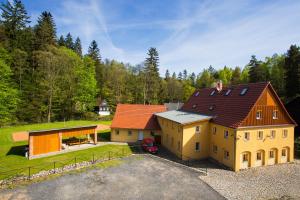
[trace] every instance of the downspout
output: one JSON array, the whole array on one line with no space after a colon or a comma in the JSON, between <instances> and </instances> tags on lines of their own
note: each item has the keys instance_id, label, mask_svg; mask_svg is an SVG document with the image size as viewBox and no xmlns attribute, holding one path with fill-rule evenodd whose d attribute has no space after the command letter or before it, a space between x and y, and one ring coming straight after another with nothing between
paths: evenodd
<instances>
[{"instance_id":1,"label":"downspout","mask_svg":"<svg viewBox=\"0 0 300 200\"><path fill-rule=\"evenodd\" d=\"M234 151L234 154L233 152L234 156L234 160L233 167L234 171L236 171L235 166L236 168L236 144L237 138L236 140L237 136L237 131L235 128L234 133L234 144L233 142L234 148L233 147Z\"/></svg>"}]
</instances>

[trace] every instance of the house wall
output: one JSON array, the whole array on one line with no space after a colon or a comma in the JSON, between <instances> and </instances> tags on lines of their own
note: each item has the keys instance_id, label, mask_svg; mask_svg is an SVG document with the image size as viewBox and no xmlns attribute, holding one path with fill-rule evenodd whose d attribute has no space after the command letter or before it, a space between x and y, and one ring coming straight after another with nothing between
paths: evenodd
<instances>
[{"instance_id":1,"label":"house wall","mask_svg":"<svg viewBox=\"0 0 300 200\"><path fill-rule=\"evenodd\" d=\"M176 155L181 158L182 154L182 134L183 132L182 127L183 126L178 123L171 121L170 120L161 118L162 117L157 117L159 124L162 130L161 139L161 144L170 151ZM178 142L179 144L179 149L178 146Z\"/></svg>"},{"instance_id":2,"label":"house wall","mask_svg":"<svg viewBox=\"0 0 300 200\"><path fill-rule=\"evenodd\" d=\"M122 129L112 128L111 131L111 141L118 142L137 142L138 140L138 136L139 130L135 129ZM151 130L140 130L143 132L144 138L153 138L154 140L154 136L152 135L151 134ZM153 133L156 135L160 135L160 131L154 130L153 129ZM129 130L131 130L131 135L128 134ZM117 134L117 129L119 132L119 134Z\"/></svg>"},{"instance_id":3,"label":"house wall","mask_svg":"<svg viewBox=\"0 0 300 200\"><path fill-rule=\"evenodd\" d=\"M209 121L203 121L199 122L186 125L183 126L183 142L182 153L183 157L181 157L185 160L192 159L200 159L207 158L209 155L209 132L210 126ZM197 141L200 145L200 148L197 152L195 148ZM200 128L200 132L196 133L196 127L199 126Z\"/></svg>"},{"instance_id":4,"label":"house wall","mask_svg":"<svg viewBox=\"0 0 300 200\"><path fill-rule=\"evenodd\" d=\"M260 150L264 152L263 159L263 165L268 165L269 156L269 152L272 148L277 150L275 157L276 163L282 163L281 157L281 153L282 149L287 147L288 151L288 158L287 162L293 161L294 157L294 126L290 125L288 126L281 126L269 127L265 126L252 128L243 128L237 129L236 138L236 160L234 169L237 171L241 169L241 154L245 152L249 152L250 160L249 167L256 167L256 153ZM248 140L244 139L245 132L250 132L250 139ZM258 131L263 131L263 139L258 139ZM277 131L274 139L271 139L271 130ZM283 130L287 130L288 134L286 138L283 138Z\"/></svg>"},{"instance_id":5,"label":"house wall","mask_svg":"<svg viewBox=\"0 0 300 200\"><path fill-rule=\"evenodd\" d=\"M210 123L210 129L209 131L210 135L209 140L206 141L209 143L209 156L218 162L223 164L228 167L232 169L234 168L235 149L234 145L235 129L230 128L220 125L214 123ZM224 156L226 150L230 153L228 158ZM224 136L224 132L228 130L228 136L226 139ZM214 153L213 148L214 144L217 148L217 151L215 152ZM215 134L213 130L215 128L216 128L216 132Z\"/></svg>"}]
</instances>

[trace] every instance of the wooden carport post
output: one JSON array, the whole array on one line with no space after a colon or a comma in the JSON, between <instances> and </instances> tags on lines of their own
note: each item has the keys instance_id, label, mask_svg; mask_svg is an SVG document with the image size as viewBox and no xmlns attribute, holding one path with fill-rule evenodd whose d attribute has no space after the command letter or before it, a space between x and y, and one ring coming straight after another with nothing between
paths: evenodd
<instances>
[{"instance_id":1,"label":"wooden carport post","mask_svg":"<svg viewBox=\"0 0 300 200\"><path fill-rule=\"evenodd\" d=\"M94 131L94 143L96 146L97 142L97 128L95 128Z\"/></svg>"},{"instance_id":2,"label":"wooden carport post","mask_svg":"<svg viewBox=\"0 0 300 200\"><path fill-rule=\"evenodd\" d=\"M33 144L33 138L29 132L29 146L28 159L30 159L30 158L33 154L33 147L34 149Z\"/></svg>"}]
</instances>

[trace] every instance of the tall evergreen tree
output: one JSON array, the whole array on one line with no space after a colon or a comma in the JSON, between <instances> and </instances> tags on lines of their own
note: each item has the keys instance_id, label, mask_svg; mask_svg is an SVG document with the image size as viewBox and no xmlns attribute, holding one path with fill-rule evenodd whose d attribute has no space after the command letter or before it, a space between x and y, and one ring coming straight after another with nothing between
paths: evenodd
<instances>
[{"instance_id":1,"label":"tall evergreen tree","mask_svg":"<svg viewBox=\"0 0 300 200\"><path fill-rule=\"evenodd\" d=\"M168 69L167 68L165 75L165 80L169 80L170 78L170 74Z\"/></svg>"},{"instance_id":2,"label":"tall evergreen tree","mask_svg":"<svg viewBox=\"0 0 300 200\"><path fill-rule=\"evenodd\" d=\"M159 65L159 56L157 51L156 48L151 47L148 51L148 56L145 61L145 79L146 77L145 84L145 102L152 104L158 103L158 96L160 81L158 65Z\"/></svg>"},{"instance_id":3,"label":"tall evergreen tree","mask_svg":"<svg viewBox=\"0 0 300 200\"><path fill-rule=\"evenodd\" d=\"M176 73L174 72L173 71L172 78L172 79L176 79L177 77Z\"/></svg>"},{"instance_id":4,"label":"tall evergreen tree","mask_svg":"<svg viewBox=\"0 0 300 200\"><path fill-rule=\"evenodd\" d=\"M192 86L195 87L196 76L194 72L192 72L192 74L190 76L190 81Z\"/></svg>"},{"instance_id":5,"label":"tall evergreen tree","mask_svg":"<svg viewBox=\"0 0 300 200\"><path fill-rule=\"evenodd\" d=\"M183 72L183 79L186 80L187 80L188 74L186 69L184 69Z\"/></svg>"},{"instance_id":6,"label":"tall evergreen tree","mask_svg":"<svg viewBox=\"0 0 300 200\"><path fill-rule=\"evenodd\" d=\"M299 47L295 45L291 45L291 46L287 52L285 60L285 66L286 74L285 72L286 90L286 94L288 98L292 98L300 94L300 49Z\"/></svg>"},{"instance_id":7,"label":"tall evergreen tree","mask_svg":"<svg viewBox=\"0 0 300 200\"><path fill-rule=\"evenodd\" d=\"M61 46L65 46L65 39L63 35L61 35L58 41L58 45Z\"/></svg>"},{"instance_id":8,"label":"tall evergreen tree","mask_svg":"<svg viewBox=\"0 0 300 200\"><path fill-rule=\"evenodd\" d=\"M250 67L249 72L249 81L253 83L260 81L259 74L259 68L260 62L257 60L255 55L252 55L250 61L248 65Z\"/></svg>"},{"instance_id":9,"label":"tall evergreen tree","mask_svg":"<svg viewBox=\"0 0 300 200\"><path fill-rule=\"evenodd\" d=\"M30 23L29 18L30 18L27 14L27 12L23 3L19 0L15 0L11 1L7 1L6 3L2 3L0 7L0 8L2 12L1 17L2 17L1 22L3 24L5 32L6 35L9 40L10 45L9 48L10 50L19 47L18 41L20 34L21 31L25 29L28 23Z\"/></svg>"},{"instance_id":10,"label":"tall evergreen tree","mask_svg":"<svg viewBox=\"0 0 300 200\"><path fill-rule=\"evenodd\" d=\"M182 72L179 72L178 76L178 80L182 81L183 79L183 77Z\"/></svg>"},{"instance_id":11,"label":"tall evergreen tree","mask_svg":"<svg viewBox=\"0 0 300 200\"><path fill-rule=\"evenodd\" d=\"M72 33L68 33L66 36L65 41L65 46L70 49L74 50L74 45L73 38L71 34Z\"/></svg>"},{"instance_id":12,"label":"tall evergreen tree","mask_svg":"<svg viewBox=\"0 0 300 200\"><path fill-rule=\"evenodd\" d=\"M74 50L81 58L82 56L82 50L81 41L79 37L77 37L74 44Z\"/></svg>"},{"instance_id":13,"label":"tall evergreen tree","mask_svg":"<svg viewBox=\"0 0 300 200\"><path fill-rule=\"evenodd\" d=\"M13 82L11 78L12 74L11 70L8 64L9 58L9 56L7 52L2 48L0 48L0 117L0 127L6 124L8 124L14 122L15 120L17 106L19 102L18 91L14 86Z\"/></svg>"},{"instance_id":14,"label":"tall evergreen tree","mask_svg":"<svg viewBox=\"0 0 300 200\"><path fill-rule=\"evenodd\" d=\"M101 59L100 50L96 41L94 40L93 40L90 45L88 49L88 53L87 55L91 57L93 60L100 63L101 61Z\"/></svg>"},{"instance_id":15,"label":"tall evergreen tree","mask_svg":"<svg viewBox=\"0 0 300 200\"><path fill-rule=\"evenodd\" d=\"M35 41L36 49L43 49L47 46L45 45L55 45L56 43L56 26L53 18L51 13L46 11L44 11L39 17L37 23L37 24L35 27Z\"/></svg>"}]
</instances>

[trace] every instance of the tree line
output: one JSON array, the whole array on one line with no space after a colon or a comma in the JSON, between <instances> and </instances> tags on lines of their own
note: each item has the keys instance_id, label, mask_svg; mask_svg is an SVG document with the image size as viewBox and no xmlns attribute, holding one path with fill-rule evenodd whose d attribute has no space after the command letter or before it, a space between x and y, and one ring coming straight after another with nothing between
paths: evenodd
<instances>
[{"instance_id":1,"label":"tree line","mask_svg":"<svg viewBox=\"0 0 300 200\"><path fill-rule=\"evenodd\" d=\"M96 41L91 41L87 54L83 54L81 42L79 36L74 39L71 33L58 37L55 22L51 13L47 11L42 12L34 26L30 26L30 18L21 0L13 0L1 4L0 36L0 126L17 123L23 123L46 122L95 117L94 108L97 99L106 99L113 110L117 103L161 104L167 102L185 102L196 88L212 87L217 80L222 80L224 85L228 85L252 82L270 81L281 97L287 101L300 94L300 48L293 44L286 53L282 55L275 54L261 61L252 56L248 64L242 68L238 67L233 68L226 66L218 70L210 66L198 74L184 70L177 74L168 70L162 78L159 73L159 53L154 47L149 48L145 60L141 64L135 65L128 64L114 60L102 59L100 50Z\"/></svg>"}]
</instances>

